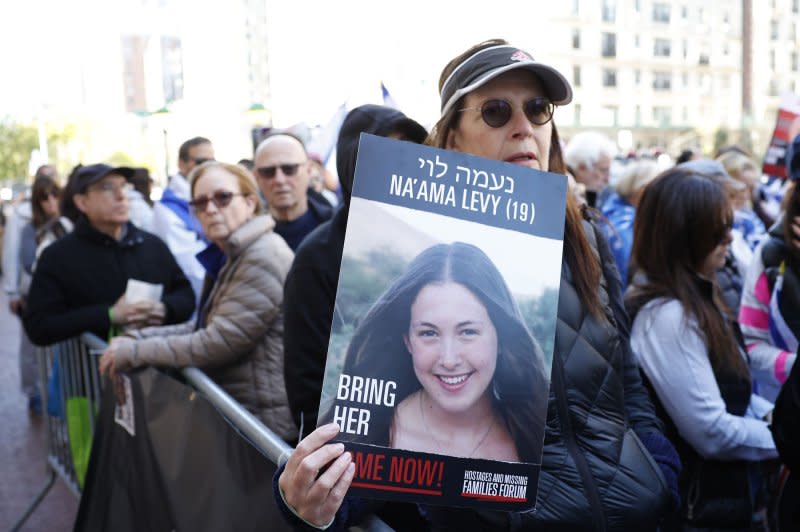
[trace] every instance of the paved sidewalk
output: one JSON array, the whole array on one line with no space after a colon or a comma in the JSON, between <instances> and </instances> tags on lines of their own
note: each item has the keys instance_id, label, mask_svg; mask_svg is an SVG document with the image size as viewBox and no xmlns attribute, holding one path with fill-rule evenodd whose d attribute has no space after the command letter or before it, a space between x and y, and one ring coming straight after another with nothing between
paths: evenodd
<instances>
[{"instance_id":1,"label":"paved sidewalk","mask_svg":"<svg viewBox=\"0 0 800 532\"><path fill-rule=\"evenodd\" d=\"M18 363L18 349L21 326L18 319L9 312L5 294L0 289L0 532L10 530L45 484L49 476L45 464L46 451L45 446L46 432L42 417L30 416L27 409L27 399L20 390ZM28 532L62 532L72 530L78 507L78 499L65 487L64 482L57 478L55 484L22 529Z\"/></svg>"}]
</instances>

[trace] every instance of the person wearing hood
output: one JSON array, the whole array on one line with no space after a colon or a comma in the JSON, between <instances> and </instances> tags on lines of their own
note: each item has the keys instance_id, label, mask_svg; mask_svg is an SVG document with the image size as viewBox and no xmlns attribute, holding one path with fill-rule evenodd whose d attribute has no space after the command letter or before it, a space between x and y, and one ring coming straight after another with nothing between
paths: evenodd
<instances>
[{"instance_id":1,"label":"person wearing hood","mask_svg":"<svg viewBox=\"0 0 800 532\"><path fill-rule=\"evenodd\" d=\"M364 105L351 110L342 124L337 143L337 169L344 201L331 220L322 224L309 234L298 249L284 286L284 371L289 404L295 421L301 432L298 439L315 430L339 274L360 136L362 132L380 136L422 143L427 135L425 128L399 111L391 108L377 105Z\"/></svg>"}]
</instances>

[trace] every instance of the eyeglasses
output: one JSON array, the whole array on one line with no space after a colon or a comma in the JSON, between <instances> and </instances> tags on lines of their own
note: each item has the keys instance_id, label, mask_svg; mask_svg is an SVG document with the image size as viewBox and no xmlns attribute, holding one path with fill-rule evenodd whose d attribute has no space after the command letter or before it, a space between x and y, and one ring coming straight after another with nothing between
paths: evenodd
<instances>
[{"instance_id":1,"label":"eyeglasses","mask_svg":"<svg viewBox=\"0 0 800 532\"><path fill-rule=\"evenodd\" d=\"M205 163L210 161L214 161L216 159L210 158L194 158L193 161L196 166L198 166Z\"/></svg>"},{"instance_id":2,"label":"eyeglasses","mask_svg":"<svg viewBox=\"0 0 800 532\"><path fill-rule=\"evenodd\" d=\"M733 228L733 221L726 221L723 226L718 229L713 235L714 241L720 243L728 243L729 235Z\"/></svg>"},{"instance_id":3,"label":"eyeglasses","mask_svg":"<svg viewBox=\"0 0 800 532\"><path fill-rule=\"evenodd\" d=\"M285 164L260 167L256 168L255 170L258 176L265 179L270 179L275 178L278 167L284 175L288 177L294 176L302 163L295 163L293 164Z\"/></svg>"},{"instance_id":4,"label":"eyeglasses","mask_svg":"<svg viewBox=\"0 0 800 532\"><path fill-rule=\"evenodd\" d=\"M222 209L229 205L235 196L245 196L241 193L235 193L228 191L218 190L209 197L205 195L200 196L190 201L189 204L195 213L201 213L206 211L209 202L213 202L217 209Z\"/></svg>"},{"instance_id":5,"label":"eyeglasses","mask_svg":"<svg viewBox=\"0 0 800 532\"><path fill-rule=\"evenodd\" d=\"M490 99L485 102L479 107L474 107L461 109L458 111L476 110L480 110L483 121L489 126L493 128L499 128L505 126L511 119L513 112L513 108L511 103L502 99ZM552 119L554 108L554 104L545 98L541 97L536 97L525 102L522 107L525 114L529 121L536 125L544 125Z\"/></svg>"},{"instance_id":6,"label":"eyeglasses","mask_svg":"<svg viewBox=\"0 0 800 532\"><path fill-rule=\"evenodd\" d=\"M109 196L116 196L121 193L127 195L133 188L132 184L127 182L119 184L111 181L104 181L93 186L92 189Z\"/></svg>"}]
</instances>

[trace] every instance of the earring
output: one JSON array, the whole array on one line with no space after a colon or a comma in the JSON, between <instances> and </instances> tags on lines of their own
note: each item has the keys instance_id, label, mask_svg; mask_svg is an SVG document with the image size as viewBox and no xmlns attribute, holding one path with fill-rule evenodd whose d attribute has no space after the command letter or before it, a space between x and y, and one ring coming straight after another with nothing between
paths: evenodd
<instances>
[{"instance_id":1,"label":"earring","mask_svg":"<svg viewBox=\"0 0 800 532\"><path fill-rule=\"evenodd\" d=\"M499 391L497 387L497 382L493 380L492 389L492 393L495 399L499 401L501 401L501 397Z\"/></svg>"}]
</instances>

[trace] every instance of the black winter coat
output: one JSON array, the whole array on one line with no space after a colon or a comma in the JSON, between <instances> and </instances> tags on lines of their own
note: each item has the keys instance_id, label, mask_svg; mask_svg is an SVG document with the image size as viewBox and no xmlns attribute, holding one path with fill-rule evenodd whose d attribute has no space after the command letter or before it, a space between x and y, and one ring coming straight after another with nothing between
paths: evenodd
<instances>
[{"instance_id":1,"label":"black winter coat","mask_svg":"<svg viewBox=\"0 0 800 532\"><path fill-rule=\"evenodd\" d=\"M549 404L537 503L534 511L525 513L479 512L454 508L428 507L424 511L431 530L483 530L654 531L670 505L668 488L658 466L636 435L663 431L641 379L629 342L629 320L623 305L619 275L605 239L585 222L587 234L598 249L605 271L599 289L609 323L603 323L587 313L576 292L568 266L563 263ZM359 520L353 506L360 505L360 512L375 512L399 529L422 530L421 525L408 525L414 516L408 505L385 504L382 509L371 504L364 508L363 501L346 499L335 521L336 530ZM302 530L302 524L294 517L293 522Z\"/></svg>"},{"instance_id":2,"label":"black winter coat","mask_svg":"<svg viewBox=\"0 0 800 532\"><path fill-rule=\"evenodd\" d=\"M125 291L129 278L164 285L162 300L166 307L165 325L188 320L194 309L195 299L191 286L166 245L156 236L141 230L129 222L124 237L119 241L94 229L85 219L77 224L74 231L46 248L40 257L34 275L23 321L27 334L36 345L47 345L73 337L85 332L90 332L104 339L108 336L110 327L108 311Z\"/></svg>"},{"instance_id":3,"label":"black winter coat","mask_svg":"<svg viewBox=\"0 0 800 532\"><path fill-rule=\"evenodd\" d=\"M781 530L800 530L800 509L796 503L800 498L800 364L795 363L789 377L782 387L781 391L777 397L773 413L772 432L781 459L791 471L789 478L784 488L779 509L779 517Z\"/></svg>"},{"instance_id":4,"label":"black winter coat","mask_svg":"<svg viewBox=\"0 0 800 532\"><path fill-rule=\"evenodd\" d=\"M638 437L651 432L663 432L643 383L629 341L630 323L622 301L621 284L611 252L604 238L585 221L584 227L599 253L604 272L599 290L608 323L603 323L587 313L576 292L568 266L563 262L547 422L536 510L522 515L523 529L549 530L654 530L669 506L669 492L661 471Z\"/></svg>"}]
</instances>

